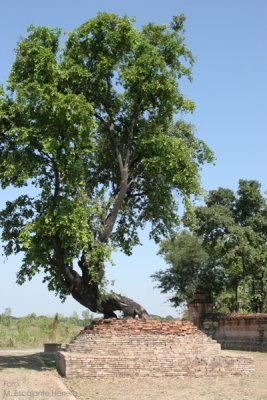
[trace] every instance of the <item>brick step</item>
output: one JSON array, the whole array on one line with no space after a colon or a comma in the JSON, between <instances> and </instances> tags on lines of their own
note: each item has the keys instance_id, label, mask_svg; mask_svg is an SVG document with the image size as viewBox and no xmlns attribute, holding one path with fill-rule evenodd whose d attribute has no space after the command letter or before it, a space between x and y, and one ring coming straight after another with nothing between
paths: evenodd
<instances>
[{"instance_id":1,"label":"brick step","mask_svg":"<svg viewBox=\"0 0 267 400\"><path fill-rule=\"evenodd\" d=\"M141 346L137 347L131 346L113 346L111 343L110 346L105 345L97 346L91 346L87 344L83 346L76 346L78 345L73 346L69 345L65 350L72 352L102 351L106 353L111 352L109 351L116 352L125 352L140 353L144 352L149 353L154 353L155 351L163 353L169 352L177 354L182 353L186 351L199 351L216 352L220 352L220 344L215 344L212 346L197 345L193 346L184 346L180 342L179 345L175 347L173 346L163 346L159 344L156 346Z\"/></svg>"},{"instance_id":2,"label":"brick step","mask_svg":"<svg viewBox=\"0 0 267 400\"><path fill-rule=\"evenodd\" d=\"M228 356L206 357L182 357L178 358L168 357L163 360L161 357L149 360L141 360L135 357L107 356L103 357L99 356L82 356L79 352L70 354L65 354L65 361L68 366L66 372L66 376L77 377L109 377L154 376L199 376L210 375L215 376L222 375L226 373L231 375L247 374L254 371L254 365L251 357L234 357ZM61 352L57 357L64 357Z\"/></svg>"},{"instance_id":3,"label":"brick step","mask_svg":"<svg viewBox=\"0 0 267 400\"><path fill-rule=\"evenodd\" d=\"M152 377L173 376L205 376L240 375L250 373L254 367L253 359L249 357L235 356L222 356L220 352L220 346L216 341L212 340L190 323L183 321L167 322L131 320L105 320L92 323L90 327L85 329L66 347L66 351L57 353L57 366L65 377L93 377L97 378L114 377L138 377L148 376Z\"/></svg>"}]
</instances>

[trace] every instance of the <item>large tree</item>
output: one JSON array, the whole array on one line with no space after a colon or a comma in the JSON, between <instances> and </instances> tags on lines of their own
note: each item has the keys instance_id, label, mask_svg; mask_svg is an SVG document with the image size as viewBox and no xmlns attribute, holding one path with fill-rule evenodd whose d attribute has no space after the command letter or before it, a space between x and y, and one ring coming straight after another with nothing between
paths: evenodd
<instances>
[{"instance_id":1,"label":"large tree","mask_svg":"<svg viewBox=\"0 0 267 400\"><path fill-rule=\"evenodd\" d=\"M177 194L186 200L190 195L199 193L199 169L201 164L212 161L213 155L204 142L195 138L192 126L177 117L177 113L192 112L194 108L193 102L185 98L179 89L179 80L184 77L191 79L192 54L184 44L184 15L174 17L170 25L156 25L151 23L138 30L131 19L103 12L66 36L63 49L60 29L30 26L27 37L18 42L15 61L10 74L7 90L1 90L0 99L0 179L2 188L28 186L28 193L8 202L0 217L5 252L7 256L16 253L23 253L23 260L18 275L18 283L22 283L42 270L49 289L55 291L63 299L70 294L80 303L94 312L103 313L106 317L115 315L113 311L120 310L126 315L147 316L147 312L135 302L118 294L106 292L104 266L115 246L130 255L134 245L139 244L138 229L150 222L151 237L157 240L177 225Z\"/></svg>"},{"instance_id":2,"label":"large tree","mask_svg":"<svg viewBox=\"0 0 267 400\"><path fill-rule=\"evenodd\" d=\"M237 311L240 306L255 312L261 312L267 297L267 204L266 199L261 192L261 185L257 180L240 180L237 194L229 189L220 188L209 192L206 201L206 206L197 207L195 232L202 238L205 248L224 272L224 282L225 290L232 292L229 303L230 309ZM247 303L242 305L242 296Z\"/></svg>"},{"instance_id":3,"label":"large tree","mask_svg":"<svg viewBox=\"0 0 267 400\"><path fill-rule=\"evenodd\" d=\"M212 297L217 310L224 310L237 311L241 309L245 311L261 312L266 305L267 295L267 205L266 200L262 194L259 182L252 180L240 180L237 194L230 189L220 188L209 192L203 206L196 207L193 224L190 221L189 215L185 215L185 221L193 230L194 234L183 232L163 241L160 248L160 253L169 265L168 269L157 272L154 276L163 292L172 292L171 300L176 306L184 301L191 302L195 291L200 290L204 291Z\"/></svg>"}]
</instances>

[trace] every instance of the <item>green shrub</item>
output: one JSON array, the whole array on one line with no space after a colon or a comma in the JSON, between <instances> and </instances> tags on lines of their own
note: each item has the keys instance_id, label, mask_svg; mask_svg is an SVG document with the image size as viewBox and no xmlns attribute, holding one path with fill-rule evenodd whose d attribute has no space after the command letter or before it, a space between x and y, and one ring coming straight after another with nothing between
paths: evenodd
<instances>
[{"instance_id":1,"label":"green shrub","mask_svg":"<svg viewBox=\"0 0 267 400\"><path fill-rule=\"evenodd\" d=\"M64 345L72 340L89 321L80 320L78 316L73 314L71 317L67 317L57 314L53 317L47 316L38 316L33 313L21 318L16 318L9 315L6 311L2 314L0 314L0 348L43 348L43 343L52 341Z\"/></svg>"}]
</instances>

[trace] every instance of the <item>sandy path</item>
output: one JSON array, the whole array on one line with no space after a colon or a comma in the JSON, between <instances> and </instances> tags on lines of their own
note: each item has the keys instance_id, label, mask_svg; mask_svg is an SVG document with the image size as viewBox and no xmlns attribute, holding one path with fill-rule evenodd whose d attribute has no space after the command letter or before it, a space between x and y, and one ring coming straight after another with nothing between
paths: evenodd
<instances>
[{"instance_id":1,"label":"sandy path","mask_svg":"<svg viewBox=\"0 0 267 400\"><path fill-rule=\"evenodd\" d=\"M17 352L0 351L0 399L3 400L46 400L51 399L74 400L72 394L63 384L56 371L46 369L38 357L36 353L24 352L21 351Z\"/></svg>"}]
</instances>

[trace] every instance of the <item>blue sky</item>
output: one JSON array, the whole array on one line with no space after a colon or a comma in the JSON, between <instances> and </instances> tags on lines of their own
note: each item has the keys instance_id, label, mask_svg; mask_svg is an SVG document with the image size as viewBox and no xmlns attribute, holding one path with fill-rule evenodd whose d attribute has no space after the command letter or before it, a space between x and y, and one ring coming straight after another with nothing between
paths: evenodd
<instances>
[{"instance_id":1,"label":"blue sky","mask_svg":"<svg viewBox=\"0 0 267 400\"><path fill-rule=\"evenodd\" d=\"M263 191L267 190L267 62L267 0L261 0L111 0L10 0L1 2L0 27L0 83L5 83L14 58L14 49L20 37L24 36L29 24L59 27L66 31L72 30L90 18L94 17L98 11L114 12L118 14L136 17L138 27L149 22L168 23L174 15L183 13L187 16L186 29L186 42L196 58L192 83L183 82L183 91L187 96L195 101L197 108L190 120L196 127L196 135L205 140L215 153L217 159L216 166L206 166L202 172L202 186L208 190L221 186L236 190L239 179L255 179L261 182ZM166 302L167 298L155 289L150 277L153 272L165 266L164 262L157 254L157 248L144 230L141 234L143 245L136 248L132 257L126 257L119 253L114 253L115 267L108 267L108 279L116 279L114 289L133 298L143 304L149 312L161 315L170 314L176 316L177 312ZM0 313L7 307L11 307L13 315L23 315L33 312L40 314L53 314L57 311L69 315L75 310L80 313L83 309L75 300L68 299L64 305L41 283L41 277L36 278L21 287L15 284L16 272L19 267L19 258L11 257L7 260L0 255L1 278L0 283ZM14 197L14 190L0 191L0 208L5 201Z\"/></svg>"}]
</instances>

